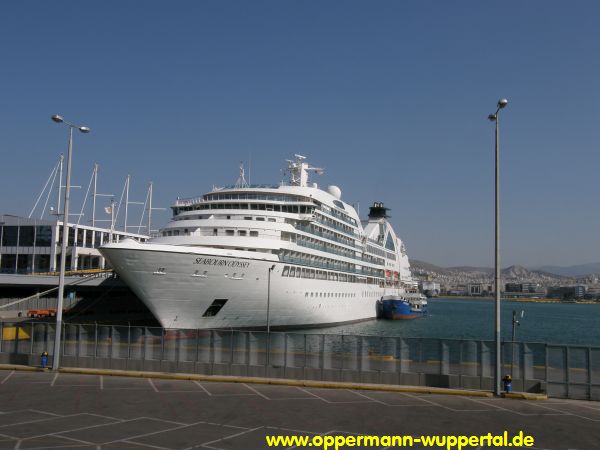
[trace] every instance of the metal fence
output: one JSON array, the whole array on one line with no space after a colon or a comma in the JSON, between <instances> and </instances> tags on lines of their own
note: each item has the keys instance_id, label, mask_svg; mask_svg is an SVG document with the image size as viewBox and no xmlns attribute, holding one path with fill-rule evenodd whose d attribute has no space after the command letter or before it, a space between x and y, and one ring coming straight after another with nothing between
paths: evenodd
<instances>
[{"instance_id":1,"label":"metal fence","mask_svg":"<svg viewBox=\"0 0 600 450\"><path fill-rule=\"evenodd\" d=\"M495 346L493 341L291 333L227 330L188 330L133 326L65 323L63 329L61 365L65 367L91 367L96 368L284 378L293 379L374 383L493 390ZM514 391L546 392L553 397L600 400L600 348L520 342L504 342L502 348L503 374L512 374ZM0 363L39 365L40 354L44 351L52 353L54 345L55 323L0 322Z\"/></svg>"}]
</instances>

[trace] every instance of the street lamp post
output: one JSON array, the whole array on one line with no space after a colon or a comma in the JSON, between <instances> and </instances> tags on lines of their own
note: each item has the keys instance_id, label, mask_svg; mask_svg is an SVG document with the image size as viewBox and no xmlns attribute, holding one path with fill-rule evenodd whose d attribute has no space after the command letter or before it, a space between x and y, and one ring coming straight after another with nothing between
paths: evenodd
<instances>
[{"instance_id":1,"label":"street lamp post","mask_svg":"<svg viewBox=\"0 0 600 450\"><path fill-rule=\"evenodd\" d=\"M512 326L512 348L511 355L512 353L511 366L511 379L514 380L514 374L515 352L516 326L520 326L520 322L517 318L517 311L513 309ZM521 310L520 315L521 320L524 316L524 310Z\"/></svg>"},{"instance_id":2,"label":"street lamp post","mask_svg":"<svg viewBox=\"0 0 600 450\"><path fill-rule=\"evenodd\" d=\"M500 265L499 225L500 217L500 191L499 187L500 177L500 163L499 154L500 150L499 139L499 113L508 103L508 99L500 99L497 104L497 109L495 113L488 116L489 120L495 122L495 343L496 351L495 374L495 395L499 396L501 392L501 317L501 288Z\"/></svg>"},{"instance_id":3,"label":"street lamp post","mask_svg":"<svg viewBox=\"0 0 600 450\"><path fill-rule=\"evenodd\" d=\"M270 286L271 274L274 269L277 266L273 265L268 268L268 277L267 300L267 305L266 326L267 334L266 338L267 340L266 351L267 349L266 358L266 364L268 368L270 357Z\"/></svg>"},{"instance_id":4,"label":"street lamp post","mask_svg":"<svg viewBox=\"0 0 600 450\"><path fill-rule=\"evenodd\" d=\"M59 363L61 343L62 319L64 296L64 284L68 235L69 202L70 196L71 165L72 155L73 128L77 128L81 133L89 133L91 128L75 125L64 120L62 116L58 115L54 115L50 118L57 123L63 123L69 127L68 153L67 158L67 169L64 202L60 265L57 308L56 315L56 329L52 369L55 371L59 369Z\"/></svg>"}]
</instances>

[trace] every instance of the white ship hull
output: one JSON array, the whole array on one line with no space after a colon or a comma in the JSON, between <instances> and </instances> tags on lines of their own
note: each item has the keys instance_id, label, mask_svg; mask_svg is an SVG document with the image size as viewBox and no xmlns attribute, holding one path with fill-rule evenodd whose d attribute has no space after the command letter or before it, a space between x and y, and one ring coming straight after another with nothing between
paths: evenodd
<instances>
[{"instance_id":1,"label":"white ship hull","mask_svg":"<svg viewBox=\"0 0 600 450\"><path fill-rule=\"evenodd\" d=\"M329 280L283 277L282 272L286 264L278 261L276 256L241 251L207 248L144 244L128 240L120 243L109 244L100 250L116 271L165 328L196 329L221 328L261 328L267 326L267 309L269 309L269 323L271 327L301 327L350 322L376 318L376 300L385 294L398 293L395 289L383 289L377 285L340 282ZM207 310L216 299L227 300L216 316L206 316ZM270 275L269 283L269 268L274 267ZM260 256L266 259L252 259Z\"/></svg>"}]
</instances>

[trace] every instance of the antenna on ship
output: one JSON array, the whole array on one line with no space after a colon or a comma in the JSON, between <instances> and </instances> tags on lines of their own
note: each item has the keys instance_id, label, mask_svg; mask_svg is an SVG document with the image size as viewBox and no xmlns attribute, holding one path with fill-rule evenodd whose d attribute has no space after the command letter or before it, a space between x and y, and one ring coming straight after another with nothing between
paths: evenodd
<instances>
[{"instance_id":1,"label":"antenna on ship","mask_svg":"<svg viewBox=\"0 0 600 450\"><path fill-rule=\"evenodd\" d=\"M304 162L307 158L303 155L295 154L295 161L287 160L288 164L288 169L290 177L290 185L294 186L307 187L308 183L309 171L313 171L319 175L321 175L325 172L323 168L311 167L308 163Z\"/></svg>"},{"instance_id":2,"label":"antenna on ship","mask_svg":"<svg viewBox=\"0 0 600 450\"><path fill-rule=\"evenodd\" d=\"M247 188L250 186L249 185L245 178L245 173L243 164L241 161L240 165L240 169L239 176L235 184L235 188Z\"/></svg>"}]
</instances>

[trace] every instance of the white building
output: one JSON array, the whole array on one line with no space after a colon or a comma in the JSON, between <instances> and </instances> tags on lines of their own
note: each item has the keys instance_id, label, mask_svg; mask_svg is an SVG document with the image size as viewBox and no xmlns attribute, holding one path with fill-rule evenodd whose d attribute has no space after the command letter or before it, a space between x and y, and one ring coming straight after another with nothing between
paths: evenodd
<instances>
[{"instance_id":1,"label":"white building","mask_svg":"<svg viewBox=\"0 0 600 450\"><path fill-rule=\"evenodd\" d=\"M0 215L0 273L35 273L54 272L59 269L63 222L28 218L11 215ZM106 268L105 258L97 251L98 247L111 241L118 242L127 237L142 242L147 241L147 236L139 234L120 231L114 231L104 228L75 224L68 224L68 241L66 261L66 270L75 270L101 268Z\"/></svg>"}]
</instances>

